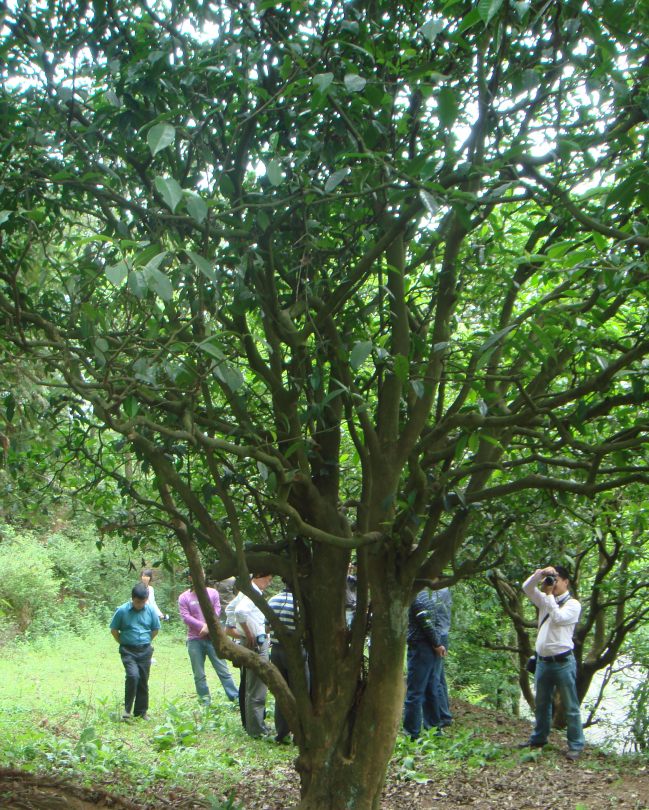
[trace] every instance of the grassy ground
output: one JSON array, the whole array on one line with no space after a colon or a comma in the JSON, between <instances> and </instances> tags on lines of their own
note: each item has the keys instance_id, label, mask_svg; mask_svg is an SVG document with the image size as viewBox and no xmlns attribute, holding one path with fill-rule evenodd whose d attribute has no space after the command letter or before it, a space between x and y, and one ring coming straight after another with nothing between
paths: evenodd
<instances>
[{"instance_id":1,"label":"grassy ground","mask_svg":"<svg viewBox=\"0 0 649 810\"><path fill-rule=\"evenodd\" d=\"M71 637L1 648L0 666L0 763L73 773L91 781L100 777L121 789L142 794L164 781L167 791L182 787L185 792L218 790L222 793L245 778L247 771L270 767L278 774L292 767L293 749L270 742L250 740L241 726L237 706L228 702L218 678L208 665L208 680L213 701L209 710L198 706L191 668L180 629L164 625L154 644L157 663L152 666L150 680L150 711L152 722L117 722L123 709L124 673L116 643L103 627L87 640ZM238 669L231 669L237 683Z\"/></svg>"},{"instance_id":2,"label":"grassy ground","mask_svg":"<svg viewBox=\"0 0 649 810\"><path fill-rule=\"evenodd\" d=\"M0 766L67 776L75 783L104 787L148 808L225 808L232 787L244 810L282 810L298 801L299 787L293 764L295 748L248 738L241 727L237 708L228 702L216 674L207 669L213 704L208 710L198 705L181 627L165 624L155 643L157 664L153 664L150 681L152 722L119 722L123 704L123 670L115 642L105 628L100 628L88 639L68 637L28 644L13 643L0 648ZM646 760L605 756L590 747L578 764L563 759L564 735L553 733L550 745L542 752L517 751L516 744L529 736L529 723L461 701L453 701L454 725L442 738L429 736L413 744L401 736L397 743L381 805L382 810L459 810L469 805L478 809L547 807L557 802L566 810L606 810L623 805L634 809L649 807L649 777ZM268 698L269 720L272 725L272 698Z\"/></svg>"}]
</instances>

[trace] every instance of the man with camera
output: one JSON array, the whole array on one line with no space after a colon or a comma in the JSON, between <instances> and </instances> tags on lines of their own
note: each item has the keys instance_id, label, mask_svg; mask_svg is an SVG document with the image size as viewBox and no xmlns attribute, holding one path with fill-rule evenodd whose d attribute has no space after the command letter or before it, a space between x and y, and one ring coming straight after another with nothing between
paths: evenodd
<instances>
[{"instance_id":1,"label":"man with camera","mask_svg":"<svg viewBox=\"0 0 649 810\"><path fill-rule=\"evenodd\" d=\"M573 633L581 612L581 604L569 594L570 574L563 566L551 567L536 570L523 585L524 592L539 609L535 675L536 697L535 713L536 723L535 729L528 742L520 744L520 748L528 747L541 748L547 743L552 721L553 696L555 688L559 691L567 723L567 736L569 749L565 756L572 761L578 759L584 746L584 740L580 707L576 687L576 662L573 652Z\"/></svg>"}]
</instances>

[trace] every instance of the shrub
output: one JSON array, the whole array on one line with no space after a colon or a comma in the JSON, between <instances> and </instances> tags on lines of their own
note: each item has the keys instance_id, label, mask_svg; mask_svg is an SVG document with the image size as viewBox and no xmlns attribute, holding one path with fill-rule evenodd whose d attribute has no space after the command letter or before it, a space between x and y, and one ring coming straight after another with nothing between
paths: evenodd
<instances>
[{"instance_id":1,"label":"shrub","mask_svg":"<svg viewBox=\"0 0 649 810\"><path fill-rule=\"evenodd\" d=\"M53 532L19 531L5 524L0 527L0 607L1 633L5 641L18 631L28 638L48 636L69 632L84 635L99 624L105 627L117 606L129 599L132 586L138 580L142 560L132 560L132 554L119 540L108 540L98 549L95 528L72 522ZM155 584L157 602L161 609L175 616L175 596L167 574L158 568Z\"/></svg>"}]
</instances>

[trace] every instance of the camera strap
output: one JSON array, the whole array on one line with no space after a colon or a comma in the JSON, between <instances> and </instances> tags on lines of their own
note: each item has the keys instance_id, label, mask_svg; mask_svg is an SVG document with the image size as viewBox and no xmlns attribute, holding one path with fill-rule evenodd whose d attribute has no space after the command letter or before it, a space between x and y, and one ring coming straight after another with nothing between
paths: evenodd
<instances>
[{"instance_id":1,"label":"camera strap","mask_svg":"<svg viewBox=\"0 0 649 810\"><path fill-rule=\"evenodd\" d=\"M549 619L550 613L548 612L544 617L538 626L539 631L545 622L545 621ZM569 597L562 602L557 604L560 609L568 602L571 601L572 597L568 596Z\"/></svg>"}]
</instances>

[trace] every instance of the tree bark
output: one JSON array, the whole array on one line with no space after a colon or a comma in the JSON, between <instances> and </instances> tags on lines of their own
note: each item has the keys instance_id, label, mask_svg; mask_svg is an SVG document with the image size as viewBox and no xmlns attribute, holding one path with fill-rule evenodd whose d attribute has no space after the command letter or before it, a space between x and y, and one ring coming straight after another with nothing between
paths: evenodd
<instances>
[{"instance_id":1,"label":"tree bark","mask_svg":"<svg viewBox=\"0 0 649 810\"><path fill-rule=\"evenodd\" d=\"M403 667L409 597L396 582L393 588L386 587L373 604L371 643L367 673L361 673L351 702L336 705L335 701L327 713L313 719L307 731L310 743L307 750L301 750L297 765L302 780L303 798L297 807L302 810L377 810L387 770L401 722L405 687Z\"/></svg>"}]
</instances>

